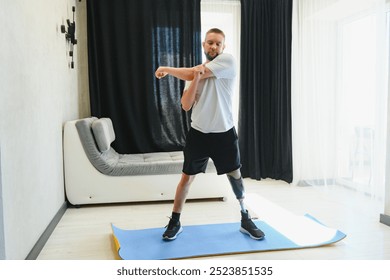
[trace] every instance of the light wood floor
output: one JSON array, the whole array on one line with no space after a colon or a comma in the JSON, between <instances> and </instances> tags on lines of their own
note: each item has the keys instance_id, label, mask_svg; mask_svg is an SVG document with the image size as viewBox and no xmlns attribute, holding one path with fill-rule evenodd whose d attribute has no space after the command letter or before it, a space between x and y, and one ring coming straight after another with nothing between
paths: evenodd
<instances>
[{"instance_id":1,"label":"light wood floor","mask_svg":"<svg viewBox=\"0 0 390 280\"><path fill-rule=\"evenodd\" d=\"M390 227L380 223L379 218L383 210L383 202L377 201L340 186L314 187L295 187L283 182L268 180L258 181L245 179L246 193L255 193L268 200L298 215L310 214L326 225L339 230L347 234L347 238L335 244L318 248L232 255L200 258L198 259L278 260L390 260ZM121 228L128 229L137 229L159 227L164 228L168 221L172 206L171 202L159 203L129 204L94 206L68 209L61 220L38 257L39 260L114 260L118 258L112 238L111 223ZM232 193L225 201L205 201L187 202L182 215L182 225L230 222L239 221L240 217L238 204Z\"/></svg>"}]
</instances>

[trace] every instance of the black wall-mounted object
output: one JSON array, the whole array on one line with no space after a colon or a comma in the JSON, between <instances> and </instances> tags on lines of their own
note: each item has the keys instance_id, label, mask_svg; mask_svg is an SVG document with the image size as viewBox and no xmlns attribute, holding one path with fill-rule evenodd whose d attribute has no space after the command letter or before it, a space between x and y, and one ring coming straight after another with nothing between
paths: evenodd
<instances>
[{"instance_id":1,"label":"black wall-mounted object","mask_svg":"<svg viewBox=\"0 0 390 280\"><path fill-rule=\"evenodd\" d=\"M61 32L65 34L66 41L70 43L70 46L69 55L72 59L71 63L71 67L73 70L74 66L74 62L73 58L74 54L73 52L74 46L75 45L77 44L77 40L75 37L76 28L76 24L74 18L75 11L75 7L73 5L72 9L73 15L73 22L69 22L71 21L68 19L67 20L67 29L65 25L61 25Z\"/></svg>"}]
</instances>

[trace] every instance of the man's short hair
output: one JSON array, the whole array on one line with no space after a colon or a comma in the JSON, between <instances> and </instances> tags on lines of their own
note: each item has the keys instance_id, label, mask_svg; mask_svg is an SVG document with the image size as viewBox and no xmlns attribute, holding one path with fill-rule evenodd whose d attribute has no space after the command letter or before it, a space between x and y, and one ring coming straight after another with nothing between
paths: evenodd
<instances>
[{"instance_id":1,"label":"man's short hair","mask_svg":"<svg viewBox=\"0 0 390 280\"><path fill-rule=\"evenodd\" d=\"M221 34L225 40L225 35L223 31L217 28L213 28L209 29L206 33L206 37L209 33L214 33Z\"/></svg>"}]
</instances>

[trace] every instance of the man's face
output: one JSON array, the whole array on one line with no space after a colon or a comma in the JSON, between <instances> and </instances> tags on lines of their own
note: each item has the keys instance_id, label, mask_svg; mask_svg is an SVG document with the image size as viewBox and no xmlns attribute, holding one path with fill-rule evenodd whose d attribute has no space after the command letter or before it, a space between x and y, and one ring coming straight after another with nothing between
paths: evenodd
<instances>
[{"instance_id":1,"label":"man's face","mask_svg":"<svg viewBox=\"0 0 390 280\"><path fill-rule=\"evenodd\" d=\"M224 36L220 34L216 33L208 33L206 37L204 42L203 43L203 47L207 60L211 61L212 60L220 54L222 53L225 47L224 40Z\"/></svg>"}]
</instances>

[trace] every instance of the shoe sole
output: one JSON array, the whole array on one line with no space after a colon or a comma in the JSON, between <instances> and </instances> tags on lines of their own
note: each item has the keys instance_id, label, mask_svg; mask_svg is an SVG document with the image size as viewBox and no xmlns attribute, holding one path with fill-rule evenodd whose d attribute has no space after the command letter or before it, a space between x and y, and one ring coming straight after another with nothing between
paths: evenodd
<instances>
[{"instance_id":1,"label":"shoe sole","mask_svg":"<svg viewBox=\"0 0 390 280\"><path fill-rule=\"evenodd\" d=\"M251 235L248 231L241 227L240 229L240 233L241 232L248 235L253 239L256 240L260 240L264 239L265 236L258 237Z\"/></svg>"},{"instance_id":2,"label":"shoe sole","mask_svg":"<svg viewBox=\"0 0 390 280\"><path fill-rule=\"evenodd\" d=\"M183 227L180 227L179 231L172 237L164 236L163 237L164 240L175 240L179 234L183 231Z\"/></svg>"}]
</instances>

